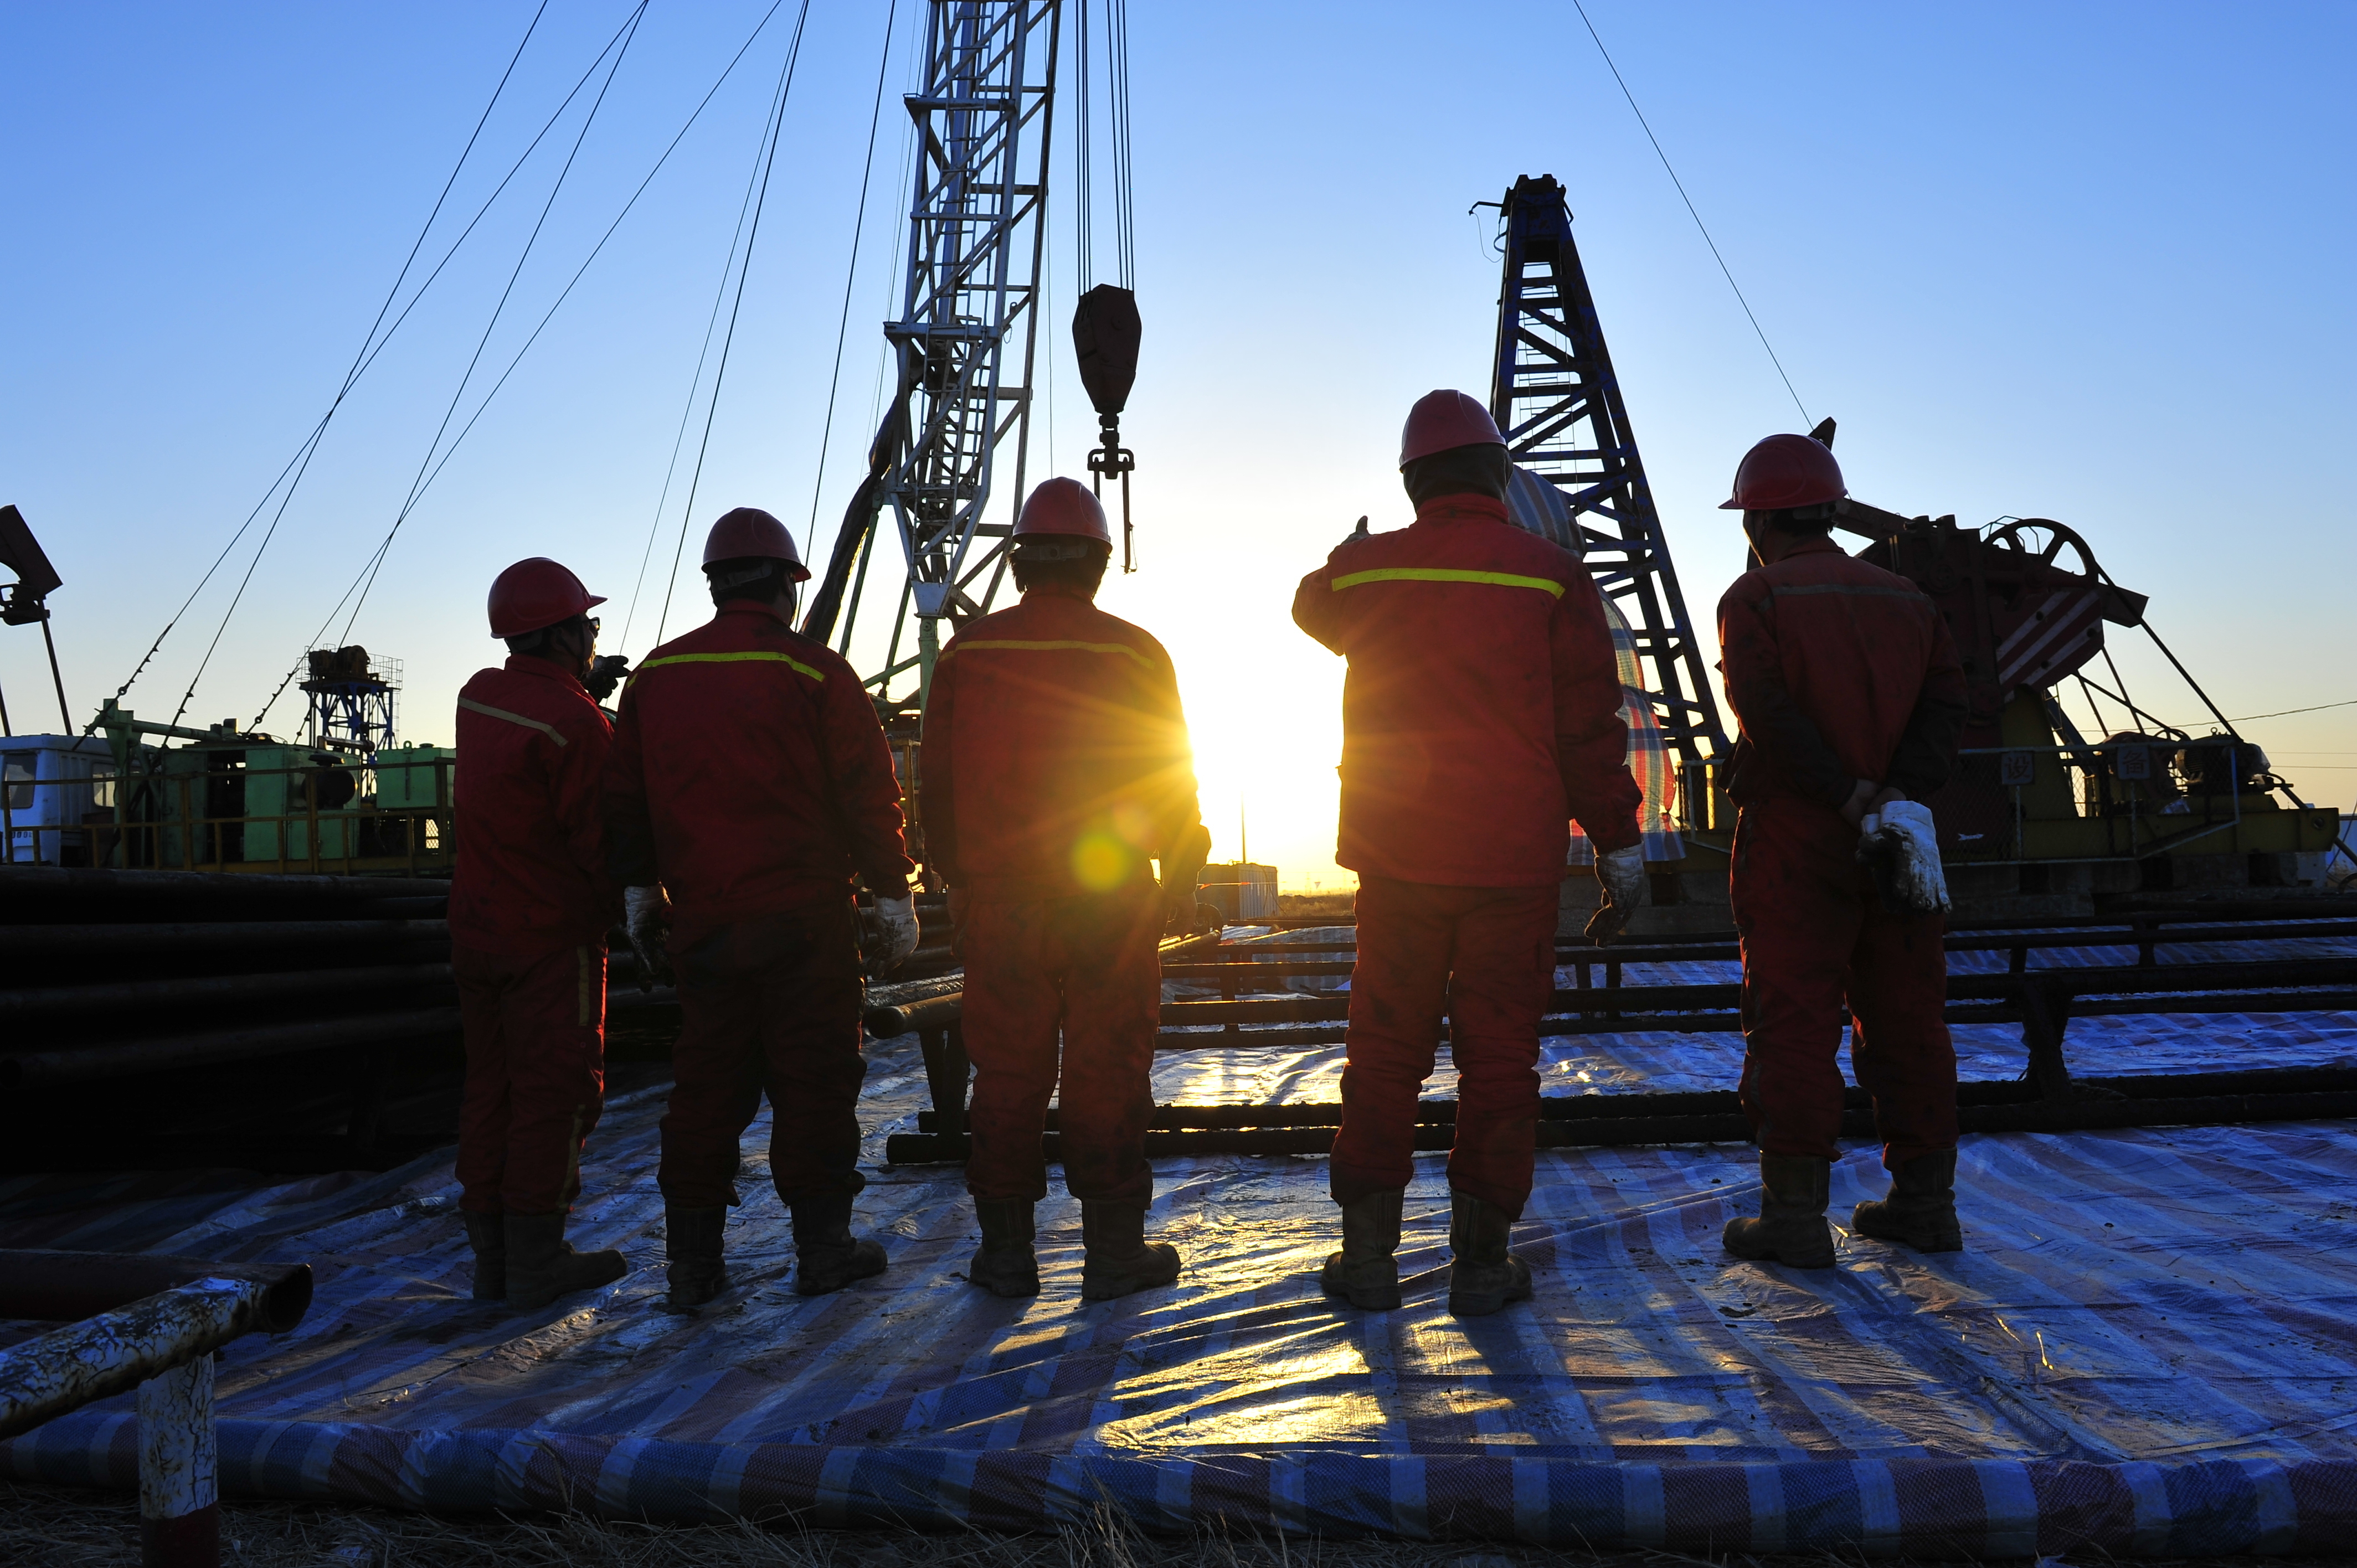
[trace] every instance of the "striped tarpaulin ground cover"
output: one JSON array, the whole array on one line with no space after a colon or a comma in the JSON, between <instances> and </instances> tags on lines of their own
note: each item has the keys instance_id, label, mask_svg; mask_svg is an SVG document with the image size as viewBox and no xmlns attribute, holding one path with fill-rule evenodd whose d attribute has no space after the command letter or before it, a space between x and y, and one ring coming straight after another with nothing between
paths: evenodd
<instances>
[{"instance_id":1,"label":"striped tarpaulin ground cover","mask_svg":"<svg viewBox=\"0 0 2357 1568\"><path fill-rule=\"evenodd\" d=\"M449 1509L567 1507L672 1519L794 1512L814 1522L1028 1528L1112 1503L1142 1522L1695 1550L2163 1553L2333 1551L2357 1531L2357 1140L2339 1123L1977 1137L1961 1154L1968 1251L1931 1257L1845 1235L1839 1269L1811 1273L1728 1259L1717 1231L1757 1197L1749 1149L1729 1145L1546 1152L1514 1244L1534 1265L1537 1299L1492 1318L1458 1321L1445 1311L1447 1191L1439 1158L1420 1159L1404 1230L1405 1309L1361 1316L1325 1301L1313 1277L1335 1229L1322 1160L1209 1155L1161 1163L1154 1226L1189 1258L1177 1288L1082 1305L1077 1208L1060 1194L1040 1208L1043 1296L1005 1303L963 1283L975 1235L955 1169L873 1167L861 1214L893 1251L887 1275L823 1299L791 1293L786 1217L764 1182L758 1122L729 1244L737 1286L696 1316L662 1311L655 1092L616 1101L594 1144L576 1239L624 1249L635 1269L620 1284L523 1316L472 1305L447 1155L391 1173L254 1187L219 1176L0 1183L0 1242L309 1259L320 1276L317 1305L296 1334L232 1345L221 1369L224 1483L231 1490ZM2071 1026L2072 1057L2083 1072L2348 1058L2357 1016L2085 1018ZM1548 1042L1549 1090L1725 1087L1740 1049L1736 1036L1598 1036ZM1157 1100L1331 1099L1337 1047L1170 1055L1158 1065ZM21 1477L130 1486L136 1459L125 1396L0 1446L0 1470ZM914 1049L876 1048L867 1117L877 1136L907 1125L924 1081ZM1857 1147L1835 1168L1835 1214L1881 1189L1873 1151ZM1969 1073L2018 1073L2020 1043L1996 1029L1965 1045Z\"/></svg>"}]
</instances>

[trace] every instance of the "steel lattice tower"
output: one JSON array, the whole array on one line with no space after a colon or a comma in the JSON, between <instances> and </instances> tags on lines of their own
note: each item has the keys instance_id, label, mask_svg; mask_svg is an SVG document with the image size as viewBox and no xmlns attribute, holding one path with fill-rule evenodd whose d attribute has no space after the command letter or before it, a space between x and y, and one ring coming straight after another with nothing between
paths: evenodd
<instances>
[{"instance_id":1,"label":"steel lattice tower","mask_svg":"<svg viewBox=\"0 0 2357 1568\"><path fill-rule=\"evenodd\" d=\"M905 98L918 137L901 314L884 327L897 357L897 388L870 453L870 475L853 501L803 629L823 639L832 636L854 562L887 506L894 516L908 570L885 668L867 677L877 690L913 667L927 688L945 618L954 624L987 612L1004 574L1011 520L985 521L1002 447L1012 447L1014 497L1021 497L1032 395L1060 0L932 0L928 22L926 88ZM918 650L902 658L899 634L914 610Z\"/></svg>"},{"instance_id":2,"label":"steel lattice tower","mask_svg":"<svg viewBox=\"0 0 2357 1568\"><path fill-rule=\"evenodd\" d=\"M1584 558L1601 592L1620 608L1631 632L1665 741L1684 762L1695 762L1727 749L1703 650L1689 618L1572 233L1565 191L1551 176L1520 177L1503 199L1504 256L1491 407L1516 463L1550 480L1563 492L1584 546Z\"/></svg>"}]
</instances>

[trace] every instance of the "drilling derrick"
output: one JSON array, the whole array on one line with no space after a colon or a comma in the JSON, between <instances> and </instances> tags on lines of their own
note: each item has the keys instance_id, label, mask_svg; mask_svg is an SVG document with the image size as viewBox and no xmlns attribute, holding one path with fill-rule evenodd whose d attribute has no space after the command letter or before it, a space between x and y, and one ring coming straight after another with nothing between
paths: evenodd
<instances>
[{"instance_id":1,"label":"drilling derrick","mask_svg":"<svg viewBox=\"0 0 2357 1568\"><path fill-rule=\"evenodd\" d=\"M1564 496L1581 553L1601 592L1627 622L1665 746L1688 766L1727 749L1704 653L1685 607L1572 233L1564 190L1550 176L1519 177L1502 201L1504 258L1491 407L1515 464L1552 482Z\"/></svg>"},{"instance_id":2,"label":"drilling derrick","mask_svg":"<svg viewBox=\"0 0 2357 1568\"><path fill-rule=\"evenodd\" d=\"M920 703L948 619L954 626L988 611L1004 573L1014 507L1000 520L985 521L1002 447L1012 450L1014 501L1020 502L1030 416L1059 0L932 0L928 25L926 88L904 100L918 129L902 311L884 327L897 362L896 390L869 453L869 476L852 500L802 629L832 641L857 560L889 509L907 567L886 663L867 682L880 695L899 675L915 669ZM901 646L913 612L916 650Z\"/></svg>"}]
</instances>

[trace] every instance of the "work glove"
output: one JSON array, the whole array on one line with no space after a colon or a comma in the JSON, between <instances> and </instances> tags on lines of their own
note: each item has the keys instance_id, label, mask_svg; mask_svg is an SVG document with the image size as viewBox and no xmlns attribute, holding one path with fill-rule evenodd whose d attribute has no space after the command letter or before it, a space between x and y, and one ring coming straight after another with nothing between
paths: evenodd
<instances>
[{"instance_id":1,"label":"work glove","mask_svg":"<svg viewBox=\"0 0 2357 1568\"><path fill-rule=\"evenodd\" d=\"M896 898L877 897L873 910L866 912L871 941L864 944L868 955L867 968L871 977L890 972L903 963L918 946L920 930L911 894Z\"/></svg>"},{"instance_id":2,"label":"work glove","mask_svg":"<svg viewBox=\"0 0 2357 1568\"><path fill-rule=\"evenodd\" d=\"M1346 545L1366 539L1369 535L1369 518L1363 514L1357 521L1354 531L1336 546L1338 550Z\"/></svg>"},{"instance_id":3,"label":"work glove","mask_svg":"<svg viewBox=\"0 0 2357 1568\"><path fill-rule=\"evenodd\" d=\"M629 671L629 659L625 656L617 654L602 656L593 660L582 682L584 687L596 701L602 703L613 693Z\"/></svg>"},{"instance_id":4,"label":"work glove","mask_svg":"<svg viewBox=\"0 0 2357 1568\"><path fill-rule=\"evenodd\" d=\"M1926 805L1905 800L1890 800L1863 817L1857 858L1871 871L1885 911L1900 915L1945 912L1951 908L1932 813Z\"/></svg>"},{"instance_id":5,"label":"work glove","mask_svg":"<svg viewBox=\"0 0 2357 1568\"><path fill-rule=\"evenodd\" d=\"M1185 887L1167 886L1162 889L1163 933L1165 937L1193 936L1211 929L1212 920L1220 914L1217 907L1198 901L1192 890Z\"/></svg>"},{"instance_id":6,"label":"work glove","mask_svg":"<svg viewBox=\"0 0 2357 1568\"><path fill-rule=\"evenodd\" d=\"M660 885L627 887L624 891L625 929L639 963L638 985L642 993L651 991L659 979L668 983L672 980L665 946L671 909L665 891Z\"/></svg>"},{"instance_id":7,"label":"work glove","mask_svg":"<svg viewBox=\"0 0 2357 1568\"><path fill-rule=\"evenodd\" d=\"M1585 929L1585 935L1598 944L1609 942L1623 929L1636 909L1642 905L1645 892L1645 875L1641 843L1598 854L1595 867L1603 897Z\"/></svg>"}]
</instances>

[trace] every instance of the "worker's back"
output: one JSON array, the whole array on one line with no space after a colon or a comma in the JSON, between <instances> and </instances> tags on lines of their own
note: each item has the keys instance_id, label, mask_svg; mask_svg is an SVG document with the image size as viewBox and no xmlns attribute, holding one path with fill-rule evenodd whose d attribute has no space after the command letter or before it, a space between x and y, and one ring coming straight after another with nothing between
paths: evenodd
<instances>
[{"instance_id":1,"label":"worker's back","mask_svg":"<svg viewBox=\"0 0 2357 1568\"><path fill-rule=\"evenodd\" d=\"M1964 679L1951 634L1932 601L1908 579L1846 555L1829 537L1795 542L1776 563L1747 572L1723 596L1718 615L1727 690L1744 733L1736 748L1729 793L1738 803L1795 794L1839 806L1857 779L1899 781L1913 773L1903 755L1912 717L1924 696L1961 708ZM1934 771L1944 779L1949 757L1943 754Z\"/></svg>"},{"instance_id":2,"label":"worker's back","mask_svg":"<svg viewBox=\"0 0 2357 1568\"><path fill-rule=\"evenodd\" d=\"M1076 588L1050 583L1033 586L1018 605L970 624L942 650L931 689L920 770L927 855L953 883L986 898L1025 899L1114 888L1153 875L1147 860L1163 854L1200 821L1187 731L1170 659L1157 640L1143 629L1097 608Z\"/></svg>"},{"instance_id":3,"label":"worker's back","mask_svg":"<svg viewBox=\"0 0 2357 1568\"><path fill-rule=\"evenodd\" d=\"M1339 863L1363 874L1454 886L1519 886L1550 885L1562 875L1570 816L1589 829L1632 817L1639 795L1625 768L1626 734L1616 661L1598 593L1578 561L1557 546L1507 524L1503 501L1469 493L1425 502L1411 527L1348 541L1300 585L1293 614L1301 628L1351 660L1345 689ZM1606 828L1615 843L1635 837Z\"/></svg>"},{"instance_id":4,"label":"worker's back","mask_svg":"<svg viewBox=\"0 0 2357 1568\"><path fill-rule=\"evenodd\" d=\"M899 796L888 746L859 679L846 661L765 607L732 599L705 625L654 650L642 660L623 694L606 788L607 818L616 862L633 884L662 881L675 908L674 945L691 946L699 933L727 921L845 899L855 872L888 896L899 896L910 866L901 848Z\"/></svg>"},{"instance_id":5,"label":"worker's back","mask_svg":"<svg viewBox=\"0 0 2357 1568\"><path fill-rule=\"evenodd\" d=\"M470 678L458 696L456 724L457 765L453 770L456 859L448 915L454 940L491 952L600 940L619 914L619 890L605 877L597 797L611 734L608 720L577 680L550 660L519 654Z\"/></svg>"}]
</instances>

